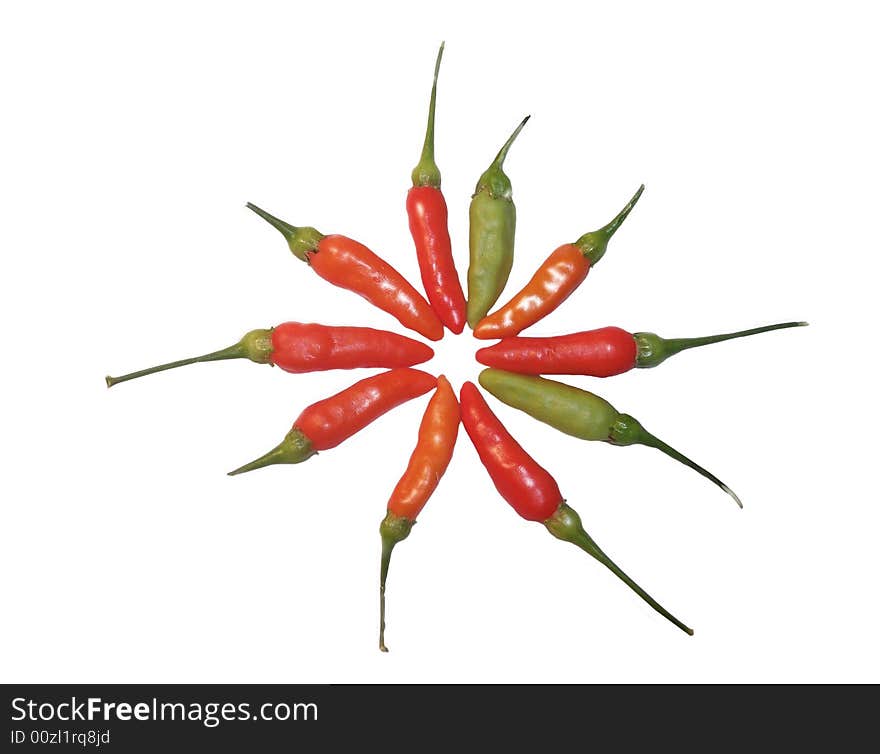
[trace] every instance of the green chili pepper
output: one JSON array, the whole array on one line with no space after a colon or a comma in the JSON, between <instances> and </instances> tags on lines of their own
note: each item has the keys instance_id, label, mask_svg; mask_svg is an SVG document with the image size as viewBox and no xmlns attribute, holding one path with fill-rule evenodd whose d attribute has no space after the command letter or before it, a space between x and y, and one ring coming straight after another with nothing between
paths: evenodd
<instances>
[{"instance_id":1,"label":"green chili pepper","mask_svg":"<svg viewBox=\"0 0 880 754\"><path fill-rule=\"evenodd\" d=\"M711 473L645 430L634 417L619 412L603 398L581 389L541 377L523 375L490 368L481 372L478 382L498 399L567 434L586 440L599 440L622 446L637 444L655 448L696 471L713 482L732 497L742 509L742 504L737 495L725 484Z\"/></svg>"},{"instance_id":2,"label":"green chili pepper","mask_svg":"<svg viewBox=\"0 0 880 754\"><path fill-rule=\"evenodd\" d=\"M472 329L482 320L497 300L506 285L513 263L516 212L512 197L512 186L510 180L503 170L503 164L510 147L531 116L527 116L519 125L501 149L492 163L479 179L469 209L470 229L469 240L470 258L468 276L467 322Z\"/></svg>"}]
</instances>

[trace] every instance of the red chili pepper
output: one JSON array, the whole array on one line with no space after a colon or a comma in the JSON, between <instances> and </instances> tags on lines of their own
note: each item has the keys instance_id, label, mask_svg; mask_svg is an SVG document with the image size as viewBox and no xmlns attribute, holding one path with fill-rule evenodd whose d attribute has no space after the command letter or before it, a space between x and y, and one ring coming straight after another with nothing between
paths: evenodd
<instances>
[{"instance_id":1,"label":"red chili pepper","mask_svg":"<svg viewBox=\"0 0 880 754\"><path fill-rule=\"evenodd\" d=\"M376 367L391 368L411 366L429 360L435 354L429 346L401 335L382 330L362 327L328 326L310 323L287 322L273 328L252 330L233 346L200 356L181 360L120 376L105 378L108 386L158 372L195 363L244 358L257 363L273 365L293 374L338 369L347 369Z\"/></svg>"},{"instance_id":2,"label":"red chili pepper","mask_svg":"<svg viewBox=\"0 0 880 754\"><path fill-rule=\"evenodd\" d=\"M388 651L384 641L385 617L385 586L392 550L397 543L407 538L417 517L433 493L451 461L457 436L460 419L459 405L452 387L442 374L437 380L437 388L428 405L419 428L417 445L411 456L406 470L392 493L387 506L387 514L380 526L382 549L380 576L380 624L379 645L381 651Z\"/></svg>"},{"instance_id":3,"label":"red chili pepper","mask_svg":"<svg viewBox=\"0 0 880 754\"><path fill-rule=\"evenodd\" d=\"M623 373L635 368L649 368L657 366L672 355L691 348L786 328L805 326L806 322L787 322L731 333L694 338L664 339L653 333L644 332L632 334L618 327L609 327L552 337L520 337L506 338L494 345L476 351L476 358L482 365L528 375L567 374L607 377Z\"/></svg>"},{"instance_id":4,"label":"red chili pepper","mask_svg":"<svg viewBox=\"0 0 880 754\"><path fill-rule=\"evenodd\" d=\"M590 270L604 255L609 241L635 205L644 190L643 184L627 204L612 221L598 230L584 234L575 243L561 245L544 261L524 288L520 291L506 304L480 321L474 329L474 336L480 339L504 338L513 336L544 318L558 307L581 285Z\"/></svg>"},{"instance_id":5,"label":"red chili pepper","mask_svg":"<svg viewBox=\"0 0 880 754\"><path fill-rule=\"evenodd\" d=\"M342 235L324 235L312 227L295 227L271 215L249 202L248 207L282 233L294 255L309 264L318 275L334 285L353 291L396 318L400 323L432 340L440 340L443 336L443 326L429 304L399 272L364 245Z\"/></svg>"},{"instance_id":6,"label":"red chili pepper","mask_svg":"<svg viewBox=\"0 0 880 754\"><path fill-rule=\"evenodd\" d=\"M406 206L410 231L415 245L423 285L430 303L444 325L451 331L457 334L462 333L465 322L465 299L452 254L451 242L448 229L448 212L446 202L441 190L441 175L434 159L434 129L437 79L444 47L442 43L436 59L425 140L420 160L412 172L413 186L407 194Z\"/></svg>"},{"instance_id":7,"label":"red chili pepper","mask_svg":"<svg viewBox=\"0 0 880 754\"><path fill-rule=\"evenodd\" d=\"M229 473L230 476L281 463L295 464L307 460L317 452L335 447L390 410L409 400L424 394L436 386L437 381L434 376L418 370L403 368L388 371L362 380L342 391L307 407L295 421L291 430L280 444L259 458Z\"/></svg>"},{"instance_id":8,"label":"red chili pepper","mask_svg":"<svg viewBox=\"0 0 880 754\"><path fill-rule=\"evenodd\" d=\"M553 477L530 456L507 431L488 406L475 385L467 381L462 387L460 395L462 423L498 491L520 516L528 520L542 522L554 537L578 546L610 570L655 610L691 636L694 632L660 605L614 563L585 531L577 512L566 504Z\"/></svg>"},{"instance_id":9,"label":"red chili pepper","mask_svg":"<svg viewBox=\"0 0 880 754\"><path fill-rule=\"evenodd\" d=\"M555 479L529 455L513 438L491 410L475 385L466 381L460 390L461 421L499 493L521 517L531 521L543 522L550 518L564 501Z\"/></svg>"}]
</instances>

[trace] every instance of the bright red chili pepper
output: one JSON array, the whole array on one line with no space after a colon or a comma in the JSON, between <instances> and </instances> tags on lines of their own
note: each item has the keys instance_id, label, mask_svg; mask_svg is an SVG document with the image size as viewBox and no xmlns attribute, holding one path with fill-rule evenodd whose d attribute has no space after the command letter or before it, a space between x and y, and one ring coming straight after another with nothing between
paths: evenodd
<instances>
[{"instance_id":1,"label":"bright red chili pepper","mask_svg":"<svg viewBox=\"0 0 880 754\"><path fill-rule=\"evenodd\" d=\"M395 368L411 366L428 360L434 356L433 350L425 344L395 333L365 327L331 326L312 324L287 323L272 329L272 363L289 372L299 373L337 369L372 368Z\"/></svg>"},{"instance_id":2,"label":"bright red chili pepper","mask_svg":"<svg viewBox=\"0 0 880 754\"><path fill-rule=\"evenodd\" d=\"M806 322L788 322L759 327L737 332L693 338L664 339L654 333L642 332L632 334L618 327L609 327L552 337L520 337L506 338L494 345L476 351L476 360L487 366L528 375L567 374L607 377L620 374L635 368L649 368L657 366L671 356L687 349L786 328L805 326Z\"/></svg>"},{"instance_id":3,"label":"bright red chili pepper","mask_svg":"<svg viewBox=\"0 0 880 754\"><path fill-rule=\"evenodd\" d=\"M406 470L393 491L387 506L387 514L380 526L382 549L380 576L380 625L379 646L382 651L388 651L384 641L385 617L385 586L392 550L397 543L407 538L417 517L433 493L451 461L457 436L460 419L459 405L452 387L442 374L437 380L437 388L428 405L419 428L417 445L411 456Z\"/></svg>"},{"instance_id":4,"label":"bright red chili pepper","mask_svg":"<svg viewBox=\"0 0 880 754\"><path fill-rule=\"evenodd\" d=\"M406 205L410 231L415 244L422 282L431 306L448 329L457 334L462 332L465 322L465 300L459 277L454 262L448 228L448 212L446 202L441 190L441 175L434 159L434 129L437 79L444 47L442 43L436 59L425 140L420 160L412 172L413 186L407 194Z\"/></svg>"},{"instance_id":5,"label":"bright red chili pepper","mask_svg":"<svg viewBox=\"0 0 880 754\"><path fill-rule=\"evenodd\" d=\"M514 509L519 515L528 520L542 522L550 518L564 501L558 485L549 472L539 465L513 438L491 410L475 385L466 381L460 390L461 421L499 493Z\"/></svg>"},{"instance_id":6,"label":"bright red chili pepper","mask_svg":"<svg viewBox=\"0 0 880 754\"><path fill-rule=\"evenodd\" d=\"M604 565L655 610L691 636L693 631L664 608L619 568L599 547L583 528L580 518L576 511L566 504L553 477L530 456L507 431L488 406L475 385L466 381L460 393L462 423L498 491L520 516L528 520L542 522L553 536L576 545Z\"/></svg>"},{"instance_id":7,"label":"bright red chili pepper","mask_svg":"<svg viewBox=\"0 0 880 754\"><path fill-rule=\"evenodd\" d=\"M424 394L436 386L437 381L434 376L419 370L403 368L388 371L362 380L335 395L317 402L303 410L282 442L263 456L229 473L235 475L274 464L286 463L293 464L305 461L317 452L335 447L390 410L409 400Z\"/></svg>"},{"instance_id":8,"label":"bright red chili pepper","mask_svg":"<svg viewBox=\"0 0 880 754\"><path fill-rule=\"evenodd\" d=\"M606 377L626 372L635 365L637 350L635 340L631 334L617 327L606 327L600 329L553 337L519 337L505 338L495 345L479 349L475 355L478 362L487 366L518 373L535 375L548 374L583 374L600 377Z\"/></svg>"},{"instance_id":9,"label":"bright red chili pepper","mask_svg":"<svg viewBox=\"0 0 880 754\"><path fill-rule=\"evenodd\" d=\"M504 338L513 336L544 318L559 306L581 285L591 268L597 264L604 254L611 238L636 204L644 188L643 185L612 221L598 230L584 234L575 243L561 245L542 263L529 282L506 304L480 321L474 329L474 336L480 339Z\"/></svg>"},{"instance_id":10,"label":"bright red chili pepper","mask_svg":"<svg viewBox=\"0 0 880 754\"><path fill-rule=\"evenodd\" d=\"M286 322L273 328L252 330L233 346L200 356L181 360L120 376L105 378L108 386L158 372L195 363L244 358L257 363L273 365L293 374L327 370L372 367L392 368L411 366L429 360L435 354L429 346L396 333L363 327L329 326L311 323Z\"/></svg>"},{"instance_id":11,"label":"bright red chili pepper","mask_svg":"<svg viewBox=\"0 0 880 754\"><path fill-rule=\"evenodd\" d=\"M397 270L361 243L341 235L324 235L312 227L295 227L271 215L249 202L248 207L282 233L294 255L308 263L318 275L334 285L353 291L396 318L400 323L432 340L440 340L443 336L443 325L429 304Z\"/></svg>"}]
</instances>

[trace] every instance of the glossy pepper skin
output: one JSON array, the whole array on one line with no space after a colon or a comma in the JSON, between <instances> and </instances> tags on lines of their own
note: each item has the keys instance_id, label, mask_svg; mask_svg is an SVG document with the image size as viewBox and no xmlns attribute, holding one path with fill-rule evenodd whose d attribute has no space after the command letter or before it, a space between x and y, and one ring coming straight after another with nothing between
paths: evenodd
<instances>
[{"instance_id":1,"label":"glossy pepper skin","mask_svg":"<svg viewBox=\"0 0 880 754\"><path fill-rule=\"evenodd\" d=\"M317 402L303 410L282 442L263 456L229 473L230 476L275 464L295 464L306 460L317 452L335 447L392 409L433 389L437 382L436 377L419 370L402 368L388 371L362 380L335 395Z\"/></svg>"},{"instance_id":2,"label":"glossy pepper skin","mask_svg":"<svg viewBox=\"0 0 880 754\"><path fill-rule=\"evenodd\" d=\"M606 377L620 374L635 368L649 368L656 367L671 356L687 349L786 328L805 326L806 322L787 322L719 335L691 338L665 339L653 333L643 332L632 334L618 327L608 327L551 337L517 337L505 338L495 345L477 350L475 355L478 362L487 366L521 374L539 375L544 374L564 374Z\"/></svg>"},{"instance_id":3,"label":"glossy pepper skin","mask_svg":"<svg viewBox=\"0 0 880 754\"><path fill-rule=\"evenodd\" d=\"M248 359L256 363L273 365L293 374L338 369L371 368L391 368L411 366L431 359L435 353L427 345L392 332L363 327L329 326L312 323L287 322L273 328L252 330L233 346L200 356L181 360L120 376L105 378L108 386L158 372L196 363L235 359Z\"/></svg>"},{"instance_id":4,"label":"glossy pepper skin","mask_svg":"<svg viewBox=\"0 0 880 754\"><path fill-rule=\"evenodd\" d=\"M462 423L490 477L501 495L519 515L527 520L542 522L553 536L576 545L604 565L655 610L691 636L693 631L664 608L619 568L599 547L584 529L576 511L565 503L556 482L547 470L540 466L514 439L490 409L476 387L467 381L460 392Z\"/></svg>"},{"instance_id":5,"label":"glossy pepper skin","mask_svg":"<svg viewBox=\"0 0 880 754\"><path fill-rule=\"evenodd\" d=\"M485 369L479 376L480 385L501 401L565 433L584 440L602 441L621 446L639 444L657 449L701 474L730 495L741 509L742 504L737 495L718 478L649 432L632 416L620 413L607 401L593 393L545 378L512 373L496 369Z\"/></svg>"},{"instance_id":6,"label":"glossy pepper skin","mask_svg":"<svg viewBox=\"0 0 880 754\"><path fill-rule=\"evenodd\" d=\"M590 270L604 255L609 241L636 204L644 189L643 184L627 204L612 221L598 230L584 234L575 242L560 246L543 262L528 283L509 302L479 322L474 329L474 336L480 339L504 338L513 336L544 318L562 304L585 280Z\"/></svg>"},{"instance_id":7,"label":"glossy pepper skin","mask_svg":"<svg viewBox=\"0 0 880 754\"><path fill-rule=\"evenodd\" d=\"M392 315L403 325L434 341L443 338L443 326L429 304L397 270L361 243L341 235L323 235L314 228L293 226L269 214L255 205L248 203L248 207L282 233L294 255L306 262L321 277L334 285L357 293L374 305Z\"/></svg>"},{"instance_id":8,"label":"glossy pepper skin","mask_svg":"<svg viewBox=\"0 0 880 754\"><path fill-rule=\"evenodd\" d=\"M530 117L526 117L502 147L495 159L478 181L469 207L469 247L470 255L468 275L467 321L471 328L475 327L497 300L506 285L513 264L516 212L512 197L512 184L503 170L503 163L511 146Z\"/></svg>"},{"instance_id":9,"label":"glossy pepper skin","mask_svg":"<svg viewBox=\"0 0 880 754\"><path fill-rule=\"evenodd\" d=\"M479 349L475 355L478 362L487 366L507 371L530 375L551 374L583 374L591 376L606 377L626 372L634 366L637 354L636 342L631 334L617 327L607 327L600 329L553 337L515 337L505 338L495 345Z\"/></svg>"},{"instance_id":10,"label":"glossy pepper skin","mask_svg":"<svg viewBox=\"0 0 880 754\"><path fill-rule=\"evenodd\" d=\"M458 335L464 328L466 303L454 261L448 227L448 212L446 202L441 190L441 175L434 159L434 130L437 80L444 47L442 43L436 60L425 139L420 160L412 172L413 187L407 193L406 206L410 232L414 242L423 285L429 302L444 326Z\"/></svg>"},{"instance_id":11,"label":"glossy pepper skin","mask_svg":"<svg viewBox=\"0 0 880 754\"><path fill-rule=\"evenodd\" d=\"M380 575L380 622L379 647L381 651L388 651L384 641L385 621L385 587L392 550L396 544L408 537L417 517L433 493L451 461L457 437L460 420L459 404L452 387L444 375L437 377L437 388L426 409L419 428L417 443L404 473L393 490L387 505L387 514L380 526L382 549Z\"/></svg>"}]
</instances>

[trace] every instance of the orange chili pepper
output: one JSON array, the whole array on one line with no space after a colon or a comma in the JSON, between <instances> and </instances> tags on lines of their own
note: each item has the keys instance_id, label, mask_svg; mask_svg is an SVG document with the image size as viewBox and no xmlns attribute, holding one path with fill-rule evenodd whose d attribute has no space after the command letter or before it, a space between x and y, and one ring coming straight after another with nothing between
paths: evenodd
<instances>
[{"instance_id":1,"label":"orange chili pepper","mask_svg":"<svg viewBox=\"0 0 880 754\"><path fill-rule=\"evenodd\" d=\"M524 288L520 291L506 304L480 321L473 330L475 338L486 339L512 337L547 316L565 301L583 282L592 266L598 262L606 251L608 242L636 204L644 189L643 184L628 203L612 221L598 230L585 234L575 242L560 246L544 261Z\"/></svg>"},{"instance_id":2,"label":"orange chili pepper","mask_svg":"<svg viewBox=\"0 0 880 754\"><path fill-rule=\"evenodd\" d=\"M249 202L246 206L282 233L292 253L307 264L321 277L336 286L353 291L396 318L401 324L434 341L442 339L444 332L443 325L431 306L395 268L361 243L342 235L325 235L311 227L296 227L269 214Z\"/></svg>"},{"instance_id":3,"label":"orange chili pepper","mask_svg":"<svg viewBox=\"0 0 880 754\"><path fill-rule=\"evenodd\" d=\"M380 526L382 549L380 576L380 625L379 646L381 651L388 652L384 642L385 616L385 585L392 550L396 544L408 536L417 517L436 488L451 460L457 436L460 419L459 405L453 389L444 375L437 377L437 388L428 405L420 425L417 444L411 456L406 470L394 489L388 503L386 516Z\"/></svg>"}]
</instances>

